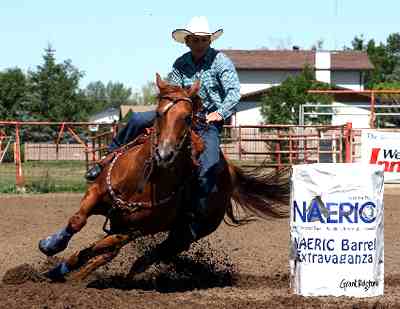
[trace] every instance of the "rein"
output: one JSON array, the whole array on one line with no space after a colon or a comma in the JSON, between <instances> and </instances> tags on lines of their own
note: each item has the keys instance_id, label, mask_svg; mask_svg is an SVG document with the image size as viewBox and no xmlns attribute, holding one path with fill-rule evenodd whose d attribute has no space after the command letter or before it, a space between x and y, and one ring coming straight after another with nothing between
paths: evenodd
<instances>
[{"instance_id":1,"label":"rein","mask_svg":"<svg viewBox=\"0 0 400 309\"><path fill-rule=\"evenodd\" d=\"M185 188L185 182L179 186L178 190L174 191L167 197L157 201L153 201L153 195L152 193L150 201L138 202L130 202L124 200L116 194L112 187L111 178L111 173L114 166L119 157L127 151L123 151L117 153L111 162L106 177L107 189L113 201L109 214L113 211L119 210L123 211L136 212L142 209L146 208L159 206L167 204L170 201ZM159 140L158 141L159 133L154 125L150 135L151 142L149 158L145 161L144 176L138 187L139 187L138 192L142 191L154 169L154 164L158 162L157 157L157 151ZM185 101L189 103L193 103L191 99L187 97L179 97L161 96L160 99L166 99L170 101L167 105L165 105L161 111L157 111L157 118L160 118L164 115L176 104L181 101ZM178 154L187 139L190 129L187 128L176 148ZM106 226L107 220L105 224Z\"/></svg>"}]
</instances>

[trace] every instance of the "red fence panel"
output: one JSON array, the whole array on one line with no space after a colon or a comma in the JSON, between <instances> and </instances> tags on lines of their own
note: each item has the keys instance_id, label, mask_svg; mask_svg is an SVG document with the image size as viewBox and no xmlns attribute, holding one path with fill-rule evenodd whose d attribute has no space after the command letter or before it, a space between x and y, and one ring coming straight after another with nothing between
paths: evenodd
<instances>
[{"instance_id":1,"label":"red fence panel","mask_svg":"<svg viewBox=\"0 0 400 309\"><path fill-rule=\"evenodd\" d=\"M75 185L85 186L83 175L86 169L103 156L117 129L116 124L104 124L97 128L98 124L88 123L24 122L0 122L0 127L4 127L10 132L8 136L14 138L14 153L8 157L13 157L15 166L14 180L3 176L9 173L12 162L0 164L0 191L1 189L1 178L6 184L15 183L20 186L45 179L52 179L59 184L67 179ZM277 169L295 164L302 164L322 162L351 162L357 154L359 145L355 144L354 133L350 125L344 126L308 126L286 125L261 125L259 126L225 126L222 133L221 148L229 160L240 161L240 165L263 166ZM26 137L23 133L19 134L22 129L31 128L34 126L51 127L55 128L54 135L50 140L35 142ZM97 131L93 132L94 127Z\"/></svg>"}]
</instances>

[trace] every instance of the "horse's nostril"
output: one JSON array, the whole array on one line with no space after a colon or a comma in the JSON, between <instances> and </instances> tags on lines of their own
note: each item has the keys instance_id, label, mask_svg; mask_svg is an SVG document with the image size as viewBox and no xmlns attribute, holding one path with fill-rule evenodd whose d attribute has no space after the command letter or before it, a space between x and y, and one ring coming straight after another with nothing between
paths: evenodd
<instances>
[{"instance_id":1,"label":"horse's nostril","mask_svg":"<svg viewBox=\"0 0 400 309\"><path fill-rule=\"evenodd\" d=\"M172 149L173 148L166 146L168 147L159 147L159 149L157 149L157 154L160 161L167 162L172 161L170 160L174 157L174 153Z\"/></svg>"},{"instance_id":2,"label":"horse's nostril","mask_svg":"<svg viewBox=\"0 0 400 309\"><path fill-rule=\"evenodd\" d=\"M166 159L168 161L169 161L173 158L174 154L172 151L168 154L168 155Z\"/></svg>"},{"instance_id":3,"label":"horse's nostril","mask_svg":"<svg viewBox=\"0 0 400 309\"><path fill-rule=\"evenodd\" d=\"M174 152L170 151L168 152L163 156L163 160L167 162L169 162L173 157L173 153Z\"/></svg>"}]
</instances>

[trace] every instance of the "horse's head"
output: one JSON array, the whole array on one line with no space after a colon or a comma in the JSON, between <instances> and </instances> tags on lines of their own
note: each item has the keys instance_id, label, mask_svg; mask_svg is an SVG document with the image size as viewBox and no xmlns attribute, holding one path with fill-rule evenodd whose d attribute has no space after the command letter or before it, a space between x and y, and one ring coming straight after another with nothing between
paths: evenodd
<instances>
[{"instance_id":1,"label":"horse's head","mask_svg":"<svg viewBox=\"0 0 400 309\"><path fill-rule=\"evenodd\" d=\"M157 109L156 129L158 136L158 141L155 153L158 164L165 167L172 163L176 157L184 143L190 131L194 114L201 108L201 101L197 94L200 87L200 81L195 82L190 89L184 89L178 86L173 86L162 80L158 74L156 76L156 83L159 90L159 101Z\"/></svg>"}]
</instances>

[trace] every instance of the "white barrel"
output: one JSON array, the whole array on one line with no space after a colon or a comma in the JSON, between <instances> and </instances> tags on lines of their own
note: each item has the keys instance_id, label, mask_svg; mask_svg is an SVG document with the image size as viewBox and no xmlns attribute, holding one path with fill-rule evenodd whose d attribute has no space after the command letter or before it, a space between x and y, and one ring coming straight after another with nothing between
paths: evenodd
<instances>
[{"instance_id":1,"label":"white barrel","mask_svg":"<svg viewBox=\"0 0 400 309\"><path fill-rule=\"evenodd\" d=\"M383 203L384 177L383 167L365 164L355 163L331 164L311 164L294 166L292 172L290 232L290 255L291 287L294 293L306 296L342 296L368 297L383 295L384 285L384 207Z\"/></svg>"}]
</instances>

